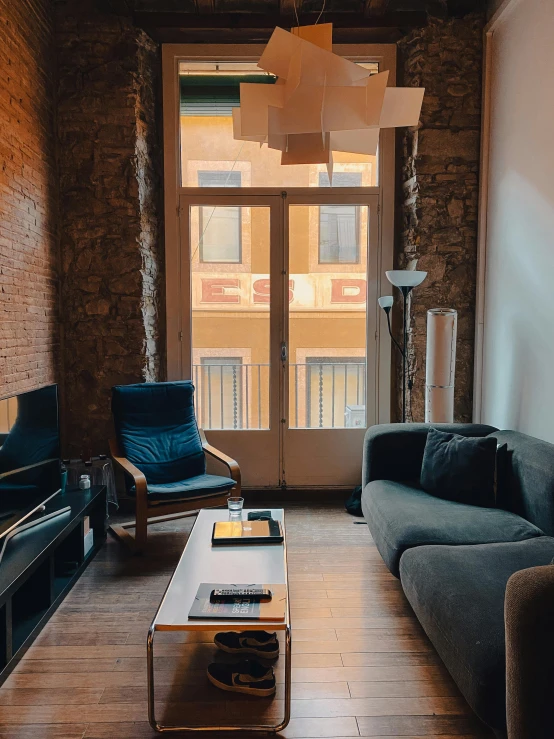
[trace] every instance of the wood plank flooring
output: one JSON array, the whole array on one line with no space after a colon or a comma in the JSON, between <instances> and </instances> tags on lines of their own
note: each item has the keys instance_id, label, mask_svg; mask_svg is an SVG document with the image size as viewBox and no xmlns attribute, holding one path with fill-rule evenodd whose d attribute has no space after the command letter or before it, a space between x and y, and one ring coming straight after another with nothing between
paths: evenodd
<instances>
[{"instance_id":1,"label":"wood plank flooring","mask_svg":"<svg viewBox=\"0 0 554 739\"><path fill-rule=\"evenodd\" d=\"M286 739L352 738L357 737L420 739L490 739L491 735L472 714L411 611L397 580L387 571L364 525L359 525L337 504L326 504L317 508L286 504L293 638L293 693L291 722L282 735ZM187 519L151 527L149 554L134 559L111 537L17 667L0 688L0 739L151 739L156 736L147 723L145 642L147 630L193 523ZM159 634L155 646L157 713L164 721L224 720L275 719L283 713L283 665L275 664L279 690L274 699L259 699L222 693L207 682L204 667L214 659L228 659L214 649L212 632Z\"/></svg>"}]
</instances>

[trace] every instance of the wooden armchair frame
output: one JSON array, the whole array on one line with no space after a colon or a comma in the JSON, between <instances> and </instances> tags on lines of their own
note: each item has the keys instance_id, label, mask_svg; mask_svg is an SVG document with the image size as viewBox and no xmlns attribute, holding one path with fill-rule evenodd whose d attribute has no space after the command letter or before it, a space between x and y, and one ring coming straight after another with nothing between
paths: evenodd
<instances>
[{"instance_id":1,"label":"wooden armchair frame","mask_svg":"<svg viewBox=\"0 0 554 739\"><path fill-rule=\"evenodd\" d=\"M124 474L133 479L135 488L135 521L110 525L110 531L124 543L131 547L138 554L145 550L147 538L147 527L149 523L157 523L194 515L202 508L213 507L225 504L230 494L241 496L241 478L240 467L235 460L209 444L203 430L199 429L204 454L223 463L229 469L229 475L235 482L235 486L229 491L224 493L218 492L211 495L201 495L180 500L149 502L147 494L147 482L143 473L121 453L118 443L114 438L109 441L110 452L115 466L120 468ZM136 529L134 538L127 530L131 528Z\"/></svg>"}]
</instances>

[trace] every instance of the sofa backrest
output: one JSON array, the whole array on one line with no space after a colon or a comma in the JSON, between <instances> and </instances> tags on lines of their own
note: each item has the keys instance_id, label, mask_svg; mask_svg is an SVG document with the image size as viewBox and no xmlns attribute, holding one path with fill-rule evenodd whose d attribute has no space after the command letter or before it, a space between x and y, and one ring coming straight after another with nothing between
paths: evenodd
<instances>
[{"instance_id":1,"label":"sofa backrest","mask_svg":"<svg viewBox=\"0 0 554 739\"><path fill-rule=\"evenodd\" d=\"M436 424L414 423L393 423L372 426L367 430L364 441L362 476L362 488L372 480L419 481L423 457L429 428L432 426L441 430L470 437L483 437L497 431L495 427L482 424Z\"/></svg>"},{"instance_id":2,"label":"sofa backrest","mask_svg":"<svg viewBox=\"0 0 554 739\"><path fill-rule=\"evenodd\" d=\"M498 444L507 444L509 461L506 480L512 510L540 528L549 536L554 536L554 445L516 431L498 431L491 434L498 439Z\"/></svg>"}]
</instances>

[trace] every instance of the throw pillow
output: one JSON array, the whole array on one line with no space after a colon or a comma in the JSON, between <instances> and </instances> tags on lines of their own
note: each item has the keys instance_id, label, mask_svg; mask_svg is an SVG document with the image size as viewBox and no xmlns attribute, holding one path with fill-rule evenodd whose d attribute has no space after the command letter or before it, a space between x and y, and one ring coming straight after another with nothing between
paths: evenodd
<instances>
[{"instance_id":1,"label":"throw pillow","mask_svg":"<svg viewBox=\"0 0 554 739\"><path fill-rule=\"evenodd\" d=\"M423 459L420 482L423 489L431 495L456 502L492 508L495 504L495 472L497 440L492 437L467 437L430 428L428 434Z\"/></svg>"},{"instance_id":2,"label":"throw pillow","mask_svg":"<svg viewBox=\"0 0 554 739\"><path fill-rule=\"evenodd\" d=\"M513 503L509 486L508 478L510 459L507 443L497 445L496 460L495 485L495 496L496 506L505 510L511 511L513 508Z\"/></svg>"}]
</instances>

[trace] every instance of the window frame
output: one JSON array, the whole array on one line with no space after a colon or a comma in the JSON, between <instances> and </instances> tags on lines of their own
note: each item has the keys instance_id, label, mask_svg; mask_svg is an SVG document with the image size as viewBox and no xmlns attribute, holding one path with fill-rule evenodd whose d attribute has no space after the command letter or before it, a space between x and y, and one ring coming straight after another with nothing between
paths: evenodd
<instances>
[{"instance_id":1,"label":"window frame","mask_svg":"<svg viewBox=\"0 0 554 739\"><path fill-rule=\"evenodd\" d=\"M181 170L179 110L179 64L181 60L198 61L258 61L265 48L265 44L162 44L163 128L164 150L164 212L166 283L166 370L168 379L182 379L191 372L191 348L189 342L183 339L183 328L187 329L189 298L183 294L183 286L188 285L189 268L182 258L181 247L183 240L180 230L180 198L182 194L200 194L198 189L181 187ZM379 170L378 186L363 188L364 192L378 196L379 233L375 292L379 294L388 288L385 272L394 266L395 196L396 179L395 152L396 133L394 129L381 130L378 164ZM384 315L380 310L377 314L376 347L376 423L387 423L391 416L391 344ZM397 44L333 44L334 52L353 61L378 62L380 71L389 71L389 86L396 86ZM284 188L249 188L251 196L281 194ZM287 188L290 194L314 194L314 187L306 188Z\"/></svg>"}]
</instances>

